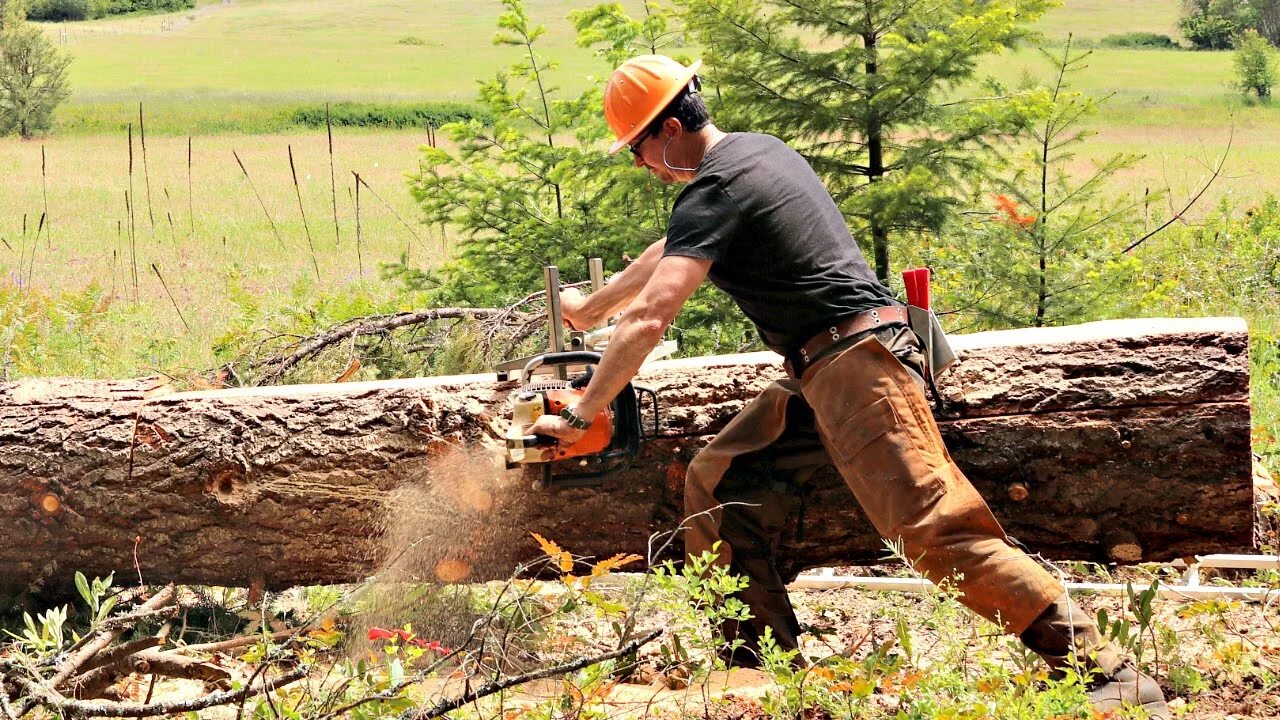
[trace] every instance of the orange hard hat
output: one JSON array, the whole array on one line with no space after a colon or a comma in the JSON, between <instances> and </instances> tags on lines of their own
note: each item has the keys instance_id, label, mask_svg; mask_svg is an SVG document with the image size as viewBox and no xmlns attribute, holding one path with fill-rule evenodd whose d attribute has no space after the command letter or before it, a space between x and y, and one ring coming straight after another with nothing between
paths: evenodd
<instances>
[{"instance_id":1,"label":"orange hard hat","mask_svg":"<svg viewBox=\"0 0 1280 720\"><path fill-rule=\"evenodd\" d=\"M617 139L610 149L610 154L616 153L635 139L683 89L689 86L701 64L700 59L687 67L668 57L659 55L642 55L626 61L611 75L604 96L604 111L606 119Z\"/></svg>"}]
</instances>

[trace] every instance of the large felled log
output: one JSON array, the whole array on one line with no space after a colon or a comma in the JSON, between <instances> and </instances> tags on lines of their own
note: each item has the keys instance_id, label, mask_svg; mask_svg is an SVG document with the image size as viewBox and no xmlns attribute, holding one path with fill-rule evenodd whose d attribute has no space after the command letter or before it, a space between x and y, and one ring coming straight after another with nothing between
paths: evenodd
<instances>
[{"instance_id":1,"label":"large felled log","mask_svg":"<svg viewBox=\"0 0 1280 720\"><path fill-rule=\"evenodd\" d=\"M539 554L533 531L585 556L647 551L651 534L679 525L684 467L697 449L781 370L772 353L661 362L646 369L640 381L660 391L664 429L626 471L613 474L599 487L534 491L525 476L496 466L496 444L513 384L498 384L491 375L168 394L140 382L28 381L0 386L0 565L10 586L64 582L74 571L206 584L260 584L271 587L362 579L395 560L402 571L450 580L498 577ZM954 338L961 360L942 383L950 405L940 419L949 448L1013 535L1047 556L1131 562L1247 548L1253 539L1247 332L1239 319L1117 321L1064 328L984 333ZM837 477L828 471L791 499L794 513L781 553L784 571L880 558L883 548Z\"/></svg>"}]
</instances>

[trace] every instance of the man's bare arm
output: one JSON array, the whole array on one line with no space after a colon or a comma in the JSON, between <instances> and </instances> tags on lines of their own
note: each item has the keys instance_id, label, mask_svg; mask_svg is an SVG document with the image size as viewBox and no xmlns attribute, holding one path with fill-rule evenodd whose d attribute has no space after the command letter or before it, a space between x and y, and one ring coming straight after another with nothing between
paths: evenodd
<instances>
[{"instance_id":1,"label":"man's bare arm","mask_svg":"<svg viewBox=\"0 0 1280 720\"><path fill-rule=\"evenodd\" d=\"M609 318L625 309L643 289L653 274L662 256L665 245L665 237L649 245L640 256L599 291L587 296L566 291L562 293L562 314L573 328L583 330L601 325Z\"/></svg>"},{"instance_id":2,"label":"man's bare arm","mask_svg":"<svg viewBox=\"0 0 1280 720\"><path fill-rule=\"evenodd\" d=\"M679 256L660 257L646 284L626 308L612 336L608 347L578 406L582 417L591 418L609 404L638 371L643 362L687 300L706 277L711 264L710 260Z\"/></svg>"},{"instance_id":3,"label":"man's bare arm","mask_svg":"<svg viewBox=\"0 0 1280 720\"><path fill-rule=\"evenodd\" d=\"M624 312L611 338L610 343L574 412L584 419L594 419L634 376L649 353L658 342L685 302L707 276L711 260L678 256L660 257L649 280ZM573 428L562 417L547 414L538 418L530 432L555 436L565 445L570 445L582 436L584 431Z\"/></svg>"}]
</instances>

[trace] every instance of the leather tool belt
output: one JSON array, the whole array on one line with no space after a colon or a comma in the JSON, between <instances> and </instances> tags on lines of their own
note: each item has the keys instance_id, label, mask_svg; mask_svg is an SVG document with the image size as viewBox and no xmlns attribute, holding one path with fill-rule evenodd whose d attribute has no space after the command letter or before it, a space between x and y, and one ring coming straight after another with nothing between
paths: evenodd
<instances>
[{"instance_id":1,"label":"leather tool belt","mask_svg":"<svg viewBox=\"0 0 1280 720\"><path fill-rule=\"evenodd\" d=\"M909 324L909 317L906 307L892 305L875 308L842 318L826 330L815 335L786 356L785 367L789 375L794 378L800 378L808 366L826 350L837 343L859 334L881 329L888 326Z\"/></svg>"}]
</instances>

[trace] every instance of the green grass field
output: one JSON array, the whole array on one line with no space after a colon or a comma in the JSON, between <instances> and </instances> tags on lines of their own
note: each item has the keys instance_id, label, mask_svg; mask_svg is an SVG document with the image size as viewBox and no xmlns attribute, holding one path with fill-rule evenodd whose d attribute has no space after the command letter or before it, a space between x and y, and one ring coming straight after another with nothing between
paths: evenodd
<instances>
[{"instance_id":1,"label":"green grass field","mask_svg":"<svg viewBox=\"0 0 1280 720\"><path fill-rule=\"evenodd\" d=\"M59 112L56 134L33 143L0 137L0 276L52 292L80 288L91 282L131 299L134 255L149 328L181 338L187 363L197 366L210 362L212 339L237 312L225 285L228 271L269 302L287 303L291 284L314 273L288 171L286 148L292 144L325 287L359 281L351 171L359 172L420 236L416 240L377 198L362 198L364 276L409 249L417 262L430 266L443 256L438 229L421 228L404 180L426 135L418 131L336 130L341 243L334 243L324 131L299 128L285 118L293 106L341 100L400 101L472 100L477 83L518 58L519 49L492 45L498 0L371 0L354 5L343 0L202 0L195 11L43 26L71 56L72 99ZM1195 191L1233 137L1227 171L1201 203L1200 213L1224 197L1245 205L1280 189L1280 108L1248 104L1231 87L1230 53L1097 49L1073 86L1095 97L1110 96L1093 126L1097 133L1072 169L1085 173L1093 161L1116 152L1140 152L1146 159L1117 179L1116 193L1170 187L1165 213ZM1176 34L1178 1L1069 0L1037 25L1053 47L1069 34L1092 46L1108 34L1140 30ZM574 46L568 12L592 5L585 0L528 0L529 15L549 29L539 45L560 63L554 82L574 92L607 70L588 51ZM1029 76L1046 77L1049 66L1030 48L987 60L983 70L1014 86ZM129 247L125 194L129 186L126 126L135 124L135 249ZM149 214L137 125L138 103L145 104L152 206ZM279 241L231 152L239 151L280 235ZM33 240L47 184L52 239ZM193 331L186 332L150 264L159 267ZM187 194L186 137L194 138L193 197ZM47 176L40 177L40 148L47 158Z\"/></svg>"}]
</instances>

